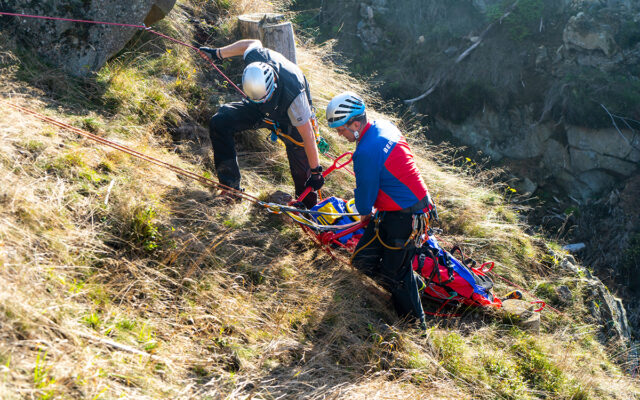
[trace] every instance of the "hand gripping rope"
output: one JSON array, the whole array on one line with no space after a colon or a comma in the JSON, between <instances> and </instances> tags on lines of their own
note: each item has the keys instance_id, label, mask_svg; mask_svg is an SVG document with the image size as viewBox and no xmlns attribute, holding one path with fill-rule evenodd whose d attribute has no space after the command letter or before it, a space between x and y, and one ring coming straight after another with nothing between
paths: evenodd
<instances>
[{"instance_id":1,"label":"hand gripping rope","mask_svg":"<svg viewBox=\"0 0 640 400\"><path fill-rule=\"evenodd\" d=\"M355 213L330 213L301 209L292 206L301 202L312 191L309 186L296 200L290 202L288 206L284 206L272 204L266 204L270 212L277 213L283 213L299 224L304 231L312 237L314 241L322 247L335 259L338 259L331 251L329 245L333 244L348 249L346 245L341 244L338 239L351 233L367 225L369 221L363 222L363 221L342 225L322 225L300 215L301 213L317 215L346 216L351 217L360 215ZM336 158L331 166L322 173L322 177L326 177L333 172L344 168L352 162L353 153L347 152ZM320 233L316 236L315 231ZM337 233L332 231L342 231Z\"/></svg>"},{"instance_id":2,"label":"hand gripping rope","mask_svg":"<svg viewBox=\"0 0 640 400\"><path fill-rule=\"evenodd\" d=\"M320 225L299 215L300 213L337 216L355 216L355 214L340 214L306 210L289 206L263 202L253 196L199 175L162 161L134 150L36 112L0 99L0 102L19 111L29 114L44 121L128 154L132 156L168 169L180 175L196 180L205 185L220 188L240 198L246 199L266 208L273 213L285 213L301 225L303 229L335 259L338 259L327 245L332 244L338 244L344 247L337 239L366 226L368 222L355 222L349 225L333 226ZM140 29L194 50L205 60L241 95L246 98L245 93L227 76L223 73L207 55L196 47L142 25L66 18L4 12L0 11L0 16L4 16L91 24L126 27ZM323 173L324 177L335 170L343 168L351 162L352 153L346 153L336 158L332 157L328 152L328 146L323 139L317 145L324 147L322 153L334 161L332 166ZM535 311L540 312L546 306L545 302L539 300L531 303L542 305ZM496 274L491 273L499 278L522 290L519 286ZM304 199L311 189L307 188L297 201ZM316 238L310 230L325 231ZM563 315L565 314L550 306L548 307L557 313ZM349 159L340 164L338 162L348 155ZM332 233L331 230L343 230L339 233ZM352 169L344 168L354 176ZM493 266L485 272L492 271ZM314 124L314 131L318 128ZM478 269L482 270L485 264Z\"/></svg>"},{"instance_id":3,"label":"hand gripping rope","mask_svg":"<svg viewBox=\"0 0 640 400\"><path fill-rule=\"evenodd\" d=\"M300 209L295 207L263 202L255 197L194 173L144 154L127 147L80 129L24 107L0 99L0 103L58 127L69 131L158 166L168 169L175 173L197 181L204 185L223 189L238 197L252 202L265 208L272 213L284 213L298 223L305 232L334 259L349 264L349 260L334 254L329 245L334 244L347 248L336 239L353 232L367 225L369 221L361 221L346 225L333 226L329 225L321 225L301 216L301 213L336 216L354 216L358 214L333 213ZM351 162L353 153L345 153L337 158L332 165L323 173L325 177L332 172L343 168ZM490 262L481 265L473 271L482 275L490 273L531 295L531 294L519 286L492 271L495 264ZM533 312L540 312L548 305L544 301L538 300L530 302L541 306ZM298 201L302 200L311 190L307 190L299 197ZM558 314L565 315L554 307L547 306ZM456 316L441 314L439 312L433 315L442 316ZM318 235L314 234L313 230L322 232ZM342 230L338 233L331 232L335 230Z\"/></svg>"},{"instance_id":4,"label":"hand gripping rope","mask_svg":"<svg viewBox=\"0 0 640 400\"><path fill-rule=\"evenodd\" d=\"M318 231L327 233L318 238L322 244L328 245L332 242L344 247L337 239L359 229L367 223L358 222L353 222L352 224L340 225L324 225L318 224L311 220L298 215L301 213L319 215L344 216L352 217L360 215L353 213L330 213L293 208L293 205L301 203L311 191L312 187L307 187L303 193L295 200L289 203L288 207L278 206L269 211L276 212L285 212L285 214L304 227ZM352 161L353 153L347 152L336 158L331 166L321 174L325 178L334 171L345 168ZM338 231L336 230L345 231L338 233L330 233L326 231Z\"/></svg>"},{"instance_id":5,"label":"hand gripping rope","mask_svg":"<svg viewBox=\"0 0 640 400\"><path fill-rule=\"evenodd\" d=\"M325 177L331 173L335 170L341 169L347 166L352 160L353 156L353 152L346 152L334 160L333 164L322 173L322 176ZM307 187L303 193L299 197L296 201L289 204L299 203L302 202L311 191L312 189L311 187Z\"/></svg>"}]
</instances>

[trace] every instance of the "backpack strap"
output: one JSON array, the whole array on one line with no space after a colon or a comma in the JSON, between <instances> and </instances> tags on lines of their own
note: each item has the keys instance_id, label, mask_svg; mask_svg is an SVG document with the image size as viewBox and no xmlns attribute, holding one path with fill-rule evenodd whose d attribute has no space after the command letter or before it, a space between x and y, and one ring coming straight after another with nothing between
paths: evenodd
<instances>
[{"instance_id":1,"label":"backpack strap","mask_svg":"<svg viewBox=\"0 0 640 400\"><path fill-rule=\"evenodd\" d=\"M461 256L461 260L460 260L464 265L466 267L469 269L472 269L476 267L477 263L476 261L470 258L465 258L465 256L462 250L459 246L458 247L457 245L452 248L450 252L452 254L456 254L454 253L459 252Z\"/></svg>"},{"instance_id":2,"label":"backpack strap","mask_svg":"<svg viewBox=\"0 0 640 400\"><path fill-rule=\"evenodd\" d=\"M442 252L442 256L444 263L443 263L446 268L447 268L448 274L448 279L444 282L440 282L441 285L446 285L454 281L455 277L454 276L454 271L450 257L451 257L449 253L443 250Z\"/></svg>"},{"instance_id":3,"label":"backpack strap","mask_svg":"<svg viewBox=\"0 0 640 400\"><path fill-rule=\"evenodd\" d=\"M425 286L428 286L433 283L435 285L445 290L449 296L448 301L459 295L457 292L449 287L448 284L454 281L455 277L453 276L454 271L447 252L443 250L444 265L446 266L448 272L448 276L447 280L443 281L440 275L440 267L443 263L440 264L438 254L440 250L432 248L429 246L423 246L420 255L418 258L418 266L417 271L420 276L424 277L422 271L427 257L431 259L433 263L433 267L429 276L425 282Z\"/></svg>"},{"instance_id":4,"label":"backpack strap","mask_svg":"<svg viewBox=\"0 0 640 400\"><path fill-rule=\"evenodd\" d=\"M419 273L422 277L422 269L427 256L430 257L433 263L433 267L429 277L426 283L427 286L433 281L436 275L437 271L439 277L439 266L437 257L434 250L429 247L424 247L425 252L429 254L421 253L418 262Z\"/></svg>"},{"instance_id":5,"label":"backpack strap","mask_svg":"<svg viewBox=\"0 0 640 400\"><path fill-rule=\"evenodd\" d=\"M420 253L420 254L418 257L418 266L416 271L421 277L422 275L422 271L424 267L424 263L426 259L426 255L424 253Z\"/></svg>"}]
</instances>

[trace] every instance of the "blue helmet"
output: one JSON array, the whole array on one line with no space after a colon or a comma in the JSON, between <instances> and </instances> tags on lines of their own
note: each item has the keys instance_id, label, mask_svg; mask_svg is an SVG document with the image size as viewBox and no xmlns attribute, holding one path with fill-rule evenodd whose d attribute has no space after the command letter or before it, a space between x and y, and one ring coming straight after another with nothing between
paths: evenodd
<instances>
[{"instance_id":1,"label":"blue helmet","mask_svg":"<svg viewBox=\"0 0 640 400\"><path fill-rule=\"evenodd\" d=\"M363 100L357 95L351 92L345 92L334 97L328 104L326 112L326 117L330 128L336 128L345 124L353 118L363 114L365 111L365 105Z\"/></svg>"}]
</instances>

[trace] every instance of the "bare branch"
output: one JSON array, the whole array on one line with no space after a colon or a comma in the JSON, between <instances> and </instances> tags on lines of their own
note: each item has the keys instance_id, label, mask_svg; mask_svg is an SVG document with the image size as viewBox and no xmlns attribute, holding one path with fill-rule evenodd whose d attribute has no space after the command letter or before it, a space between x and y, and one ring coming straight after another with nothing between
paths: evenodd
<instances>
[{"instance_id":1,"label":"bare branch","mask_svg":"<svg viewBox=\"0 0 640 400\"><path fill-rule=\"evenodd\" d=\"M610 118L613 124L613 125L619 134L625 141L629 146L636 150L640 151L640 148L636 146L633 142L635 142L635 136L632 142L625 136L624 135L618 126L615 120L615 116L611 114L607 108L602 104L600 104L602 108L606 111ZM623 118L622 118L625 123L628 127L629 126L625 119Z\"/></svg>"},{"instance_id":2,"label":"bare branch","mask_svg":"<svg viewBox=\"0 0 640 400\"><path fill-rule=\"evenodd\" d=\"M498 20L491 23L485 29L479 36L477 41L458 56L454 62L454 65L459 63L463 60L475 49L481 44L484 38L491 29L495 26L496 22L500 23L511 14L518 4L520 0L516 0ZM419 96L408 100L404 100L404 104L411 104L427 97L449 76L451 69L450 67L447 74L437 79L435 83L430 86L428 90Z\"/></svg>"}]
</instances>

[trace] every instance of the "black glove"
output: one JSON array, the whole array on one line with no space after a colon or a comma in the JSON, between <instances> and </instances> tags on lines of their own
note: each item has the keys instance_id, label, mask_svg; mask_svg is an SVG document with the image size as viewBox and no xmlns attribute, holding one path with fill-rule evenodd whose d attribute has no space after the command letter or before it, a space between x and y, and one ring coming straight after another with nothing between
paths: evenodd
<instances>
[{"instance_id":1,"label":"black glove","mask_svg":"<svg viewBox=\"0 0 640 400\"><path fill-rule=\"evenodd\" d=\"M438 222L439 222L439 218L436 206L434 204L433 207L430 211L429 209L429 218Z\"/></svg>"},{"instance_id":2,"label":"black glove","mask_svg":"<svg viewBox=\"0 0 640 400\"><path fill-rule=\"evenodd\" d=\"M428 203L427 207L426 207L428 211L429 217L432 220L438 221L439 223L439 219L436 205L435 204L429 194L427 194L428 198Z\"/></svg>"},{"instance_id":3,"label":"black glove","mask_svg":"<svg viewBox=\"0 0 640 400\"><path fill-rule=\"evenodd\" d=\"M221 61L222 59L219 48L201 47L200 46L199 50L208 54L212 59L217 61Z\"/></svg>"},{"instance_id":4,"label":"black glove","mask_svg":"<svg viewBox=\"0 0 640 400\"><path fill-rule=\"evenodd\" d=\"M325 180L320 171L317 173L312 173L310 177L306 180L305 187L310 187L315 191L321 189L325 182Z\"/></svg>"}]
</instances>

